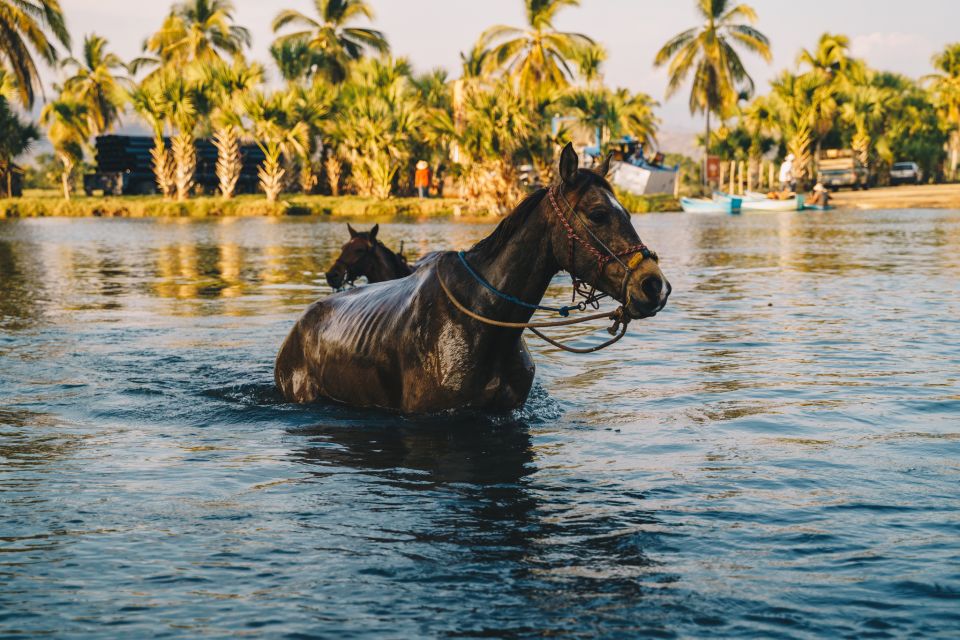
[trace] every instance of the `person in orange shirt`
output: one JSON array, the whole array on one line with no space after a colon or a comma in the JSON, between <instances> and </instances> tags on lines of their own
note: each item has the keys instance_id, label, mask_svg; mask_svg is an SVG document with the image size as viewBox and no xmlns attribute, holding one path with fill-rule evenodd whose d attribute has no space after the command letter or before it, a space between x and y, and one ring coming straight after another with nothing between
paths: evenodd
<instances>
[{"instance_id":1,"label":"person in orange shirt","mask_svg":"<svg viewBox=\"0 0 960 640\"><path fill-rule=\"evenodd\" d=\"M420 198L428 197L429 193L430 175L430 171L428 163L421 159L416 165L415 180L415 186L417 189Z\"/></svg>"}]
</instances>

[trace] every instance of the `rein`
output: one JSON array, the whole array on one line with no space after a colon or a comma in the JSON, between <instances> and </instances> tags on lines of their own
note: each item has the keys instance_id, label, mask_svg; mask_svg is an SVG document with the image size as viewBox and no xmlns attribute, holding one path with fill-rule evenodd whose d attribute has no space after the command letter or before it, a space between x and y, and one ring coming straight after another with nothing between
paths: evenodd
<instances>
[{"instance_id":1,"label":"rein","mask_svg":"<svg viewBox=\"0 0 960 640\"><path fill-rule=\"evenodd\" d=\"M455 308L469 317L487 325L504 328L519 329L529 329L538 337L561 349L572 353L585 354L602 350L618 342L625 336L630 318L624 314L622 307L607 313L597 313L582 317L556 321L516 323L495 320L482 316L466 308L453 294L449 289L438 271L437 278L443 291ZM575 325L598 320L608 320L615 322L607 331L615 337L597 346L583 349L568 346L552 339L542 333L537 329Z\"/></svg>"},{"instance_id":2,"label":"rein","mask_svg":"<svg viewBox=\"0 0 960 640\"><path fill-rule=\"evenodd\" d=\"M595 286L586 292L583 283L573 273L575 246L579 244L597 259L597 272L599 276L610 262L616 262L625 270L621 286L621 298L626 299L626 289L630 276L643 260L649 258L658 260L656 253L650 250L642 241L621 252L614 252L590 230L558 187L549 189L547 193L550 205L564 229L570 242L570 271L574 287L573 300L580 296L585 299L576 305L556 308L533 304L521 300L494 287L471 267L463 251L458 252L458 258L471 276L482 286L499 297L513 304L529 309L553 312L567 319L571 311L585 311L589 305L599 309L599 300L609 296L603 293L597 295ZM585 354L602 350L618 342L625 336L630 320L623 306L610 313L598 313L578 318L556 321L516 323L494 320L480 315L466 308L451 292L438 271L437 277L444 292L452 304L461 312L473 319L491 326L518 329L529 329L538 337L558 348L572 353ZM543 334L539 329L575 325L602 319L614 320L614 324L607 330L613 338L597 346L583 349L567 346ZM557 203L557 194L566 207L594 242L588 241L578 234ZM625 264L623 259L633 255Z\"/></svg>"}]
</instances>

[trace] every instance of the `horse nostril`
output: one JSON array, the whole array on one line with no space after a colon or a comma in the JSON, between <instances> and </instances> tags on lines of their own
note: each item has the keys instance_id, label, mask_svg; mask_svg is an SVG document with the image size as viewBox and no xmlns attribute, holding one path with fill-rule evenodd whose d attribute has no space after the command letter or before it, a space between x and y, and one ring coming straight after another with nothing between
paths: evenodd
<instances>
[{"instance_id":1,"label":"horse nostril","mask_svg":"<svg viewBox=\"0 0 960 640\"><path fill-rule=\"evenodd\" d=\"M650 302L658 302L663 288L663 282L658 276L649 276L641 285L641 289Z\"/></svg>"}]
</instances>

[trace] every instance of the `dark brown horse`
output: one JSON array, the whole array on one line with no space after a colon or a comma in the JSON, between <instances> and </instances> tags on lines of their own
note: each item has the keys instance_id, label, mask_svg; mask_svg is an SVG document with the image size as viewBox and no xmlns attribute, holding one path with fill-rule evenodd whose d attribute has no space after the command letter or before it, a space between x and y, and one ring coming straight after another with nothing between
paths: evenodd
<instances>
[{"instance_id":1,"label":"dark brown horse","mask_svg":"<svg viewBox=\"0 0 960 640\"><path fill-rule=\"evenodd\" d=\"M621 303L624 314L634 319L653 316L665 306L670 290L654 255L639 239L629 217L603 176L608 167L605 163L598 173L578 168L577 155L569 144L560 156L560 183L532 194L485 239L461 256L447 251L425 261L411 276L333 295L310 306L286 339L276 360L275 381L286 399L302 403L324 398L356 406L385 408L406 413L423 413L462 408L505 411L519 407L526 400L534 378L534 366L519 329L492 326L467 316L454 306L451 295L482 317L517 323L529 322L534 310L515 301L540 302L553 276L562 269ZM464 262L490 285L490 289L468 271ZM441 279L451 293L446 294Z\"/></svg>"},{"instance_id":2,"label":"dark brown horse","mask_svg":"<svg viewBox=\"0 0 960 640\"><path fill-rule=\"evenodd\" d=\"M365 276L370 284L406 277L411 274L413 270L402 255L394 252L377 239L379 225L375 225L369 232L358 232L348 224L350 239L342 248L340 255L326 275L327 283L336 290L352 283L357 279Z\"/></svg>"}]
</instances>

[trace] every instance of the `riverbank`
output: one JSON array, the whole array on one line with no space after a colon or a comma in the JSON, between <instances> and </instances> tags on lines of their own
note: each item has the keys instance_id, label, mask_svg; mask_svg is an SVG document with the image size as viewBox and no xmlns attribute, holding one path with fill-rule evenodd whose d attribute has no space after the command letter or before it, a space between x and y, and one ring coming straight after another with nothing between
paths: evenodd
<instances>
[{"instance_id":1,"label":"riverbank","mask_svg":"<svg viewBox=\"0 0 960 640\"><path fill-rule=\"evenodd\" d=\"M896 187L873 188L867 191L840 191L832 194L833 203L837 208L860 209L866 210L877 209L960 209L960 184L942 184L938 185L907 185Z\"/></svg>"},{"instance_id":2,"label":"riverbank","mask_svg":"<svg viewBox=\"0 0 960 640\"><path fill-rule=\"evenodd\" d=\"M67 201L51 192L27 193L24 198L0 199L0 218L53 217L125 217L129 218L172 217L206 218L211 217L302 216L317 216L373 219L459 217L475 218L490 217L490 211L474 203L460 198L392 198L384 200L354 196L291 196L271 204L261 195L246 195L227 200L217 197L196 197L184 202L169 201L157 196L90 197L80 196ZM678 202L670 196L636 197L620 194L624 205L634 213L679 210Z\"/></svg>"},{"instance_id":3,"label":"riverbank","mask_svg":"<svg viewBox=\"0 0 960 640\"><path fill-rule=\"evenodd\" d=\"M54 195L27 195L22 198L0 200L0 217L121 217L136 218L159 217L188 217L197 218L220 217L307 216L328 216L374 218L408 217L421 218L452 216L482 217L487 213L464 200L452 198L392 198L384 201L353 196L334 197L328 196L293 196L271 204L261 195L245 195L226 200L219 197L196 197L184 202L165 200L160 196L76 197L68 201Z\"/></svg>"}]
</instances>

